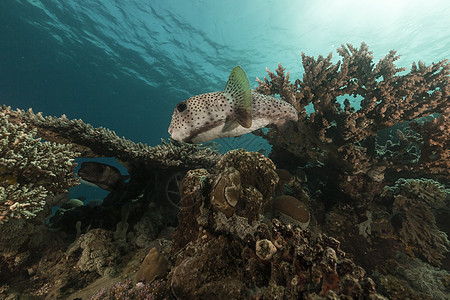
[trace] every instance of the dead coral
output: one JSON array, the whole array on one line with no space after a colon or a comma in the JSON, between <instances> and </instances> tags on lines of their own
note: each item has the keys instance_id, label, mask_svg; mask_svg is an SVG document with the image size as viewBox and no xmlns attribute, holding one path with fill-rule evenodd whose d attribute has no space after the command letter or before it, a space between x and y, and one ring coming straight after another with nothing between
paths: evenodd
<instances>
[{"instance_id":1,"label":"dead coral","mask_svg":"<svg viewBox=\"0 0 450 300\"><path fill-rule=\"evenodd\" d=\"M431 263L439 265L445 253L449 252L450 243L445 233L439 230L436 224L434 210L445 207L446 195L446 189L435 181L424 179L410 179L412 180L399 179L394 186L389 187L385 187L382 196L389 199L393 199L393 208L394 220L400 220L400 228L398 234L400 238L404 243L409 254L415 253L423 256Z\"/></svg>"},{"instance_id":2,"label":"dead coral","mask_svg":"<svg viewBox=\"0 0 450 300\"><path fill-rule=\"evenodd\" d=\"M297 157L299 163L314 163L318 165L325 165L332 171L338 173L336 185L346 180L352 180L353 176L363 176L362 181L383 181L383 170L411 170L438 173L444 170L449 163L448 146L448 132L449 124L448 111L450 107L450 89L449 82L450 66L446 60L426 66L421 62L412 65L411 70L405 74L398 74L406 69L396 67L394 63L399 57L393 49L375 65L372 54L364 42L359 49L348 44L337 49L337 53L343 58L335 64L331 63L332 56L315 58L302 54L304 73L302 80L297 79L293 84L280 64L276 75L269 71L269 79L259 80L259 85L256 90L265 94L278 94L297 108L299 115L298 123L285 131L280 133L274 129L263 135L274 147L275 151L286 150ZM419 161L402 164L376 155L376 136L378 131L401 122L410 121L436 113L443 115L438 120L426 125L412 127L422 135L421 154ZM350 101L351 97L362 98L359 108L355 107ZM314 106L314 112L308 116L305 109L309 105ZM366 184L361 184L358 189L362 191L368 188ZM343 192L351 186L342 186ZM344 97L343 106L339 101ZM362 196L357 193L352 193L358 197Z\"/></svg>"}]
</instances>

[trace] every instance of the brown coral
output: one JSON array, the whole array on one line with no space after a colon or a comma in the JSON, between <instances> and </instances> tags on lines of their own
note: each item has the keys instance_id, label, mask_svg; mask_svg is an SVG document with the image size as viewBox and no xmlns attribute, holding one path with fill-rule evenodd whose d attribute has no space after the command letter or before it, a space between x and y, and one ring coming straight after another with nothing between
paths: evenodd
<instances>
[{"instance_id":1,"label":"brown coral","mask_svg":"<svg viewBox=\"0 0 450 300\"><path fill-rule=\"evenodd\" d=\"M413 64L408 74L397 74L405 69L396 67L394 63L399 57L393 49L375 65L367 44L363 43L359 49L348 44L337 49L337 53L343 58L335 64L331 63L332 56L313 58L302 53L303 67L305 71L303 78L291 83L288 75L280 64L276 75L268 71L270 79L259 80L259 85L255 90L267 94L277 94L294 105L300 114L298 124L281 133L273 129L263 135L274 147L274 151L286 150L296 157L299 164L314 163L320 166L325 165L331 172L336 173L333 177L337 187L341 182L353 180L354 176L360 176L362 181L383 181L383 173L379 168L396 171L404 170L439 173L448 168L449 160L447 138L449 124L448 111L450 107L450 89L449 82L450 66L446 60L426 66L421 62ZM435 113L442 114L438 121L421 126L413 125L414 130L422 134L421 155L419 161L401 162L377 155L377 134L380 130L402 122L414 120ZM357 191L349 191L353 196L371 198L375 194L362 192L366 190L376 190L365 183L360 185ZM361 97L360 108L352 106L350 102L351 97ZM306 108L309 104L315 108L309 117L306 113ZM341 186L343 192L352 186ZM345 96L342 106L339 101Z\"/></svg>"},{"instance_id":2,"label":"brown coral","mask_svg":"<svg viewBox=\"0 0 450 300\"><path fill-rule=\"evenodd\" d=\"M228 168L221 172L218 176L215 181L212 188L211 199L211 203L217 210L223 212L228 218L232 215L239 200L241 191L241 180L240 173L234 168Z\"/></svg>"},{"instance_id":3,"label":"brown coral","mask_svg":"<svg viewBox=\"0 0 450 300\"><path fill-rule=\"evenodd\" d=\"M227 152L217 164L216 170L222 170L228 167L233 167L241 173L243 185L252 185L254 186L263 193L265 199L271 196L273 191L273 187L278 181L278 177L275 171L275 166L273 162L263 155L257 152L249 152L242 149L238 149Z\"/></svg>"}]
</instances>

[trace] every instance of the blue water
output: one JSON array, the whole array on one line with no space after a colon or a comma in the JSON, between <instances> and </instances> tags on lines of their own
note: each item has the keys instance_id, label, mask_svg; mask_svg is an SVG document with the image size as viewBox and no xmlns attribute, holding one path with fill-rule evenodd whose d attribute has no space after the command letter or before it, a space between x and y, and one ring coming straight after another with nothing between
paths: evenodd
<instances>
[{"instance_id":1,"label":"blue water","mask_svg":"<svg viewBox=\"0 0 450 300\"><path fill-rule=\"evenodd\" d=\"M413 61L435 62L450 57L450 3L444 0L410 1L405 0L351 1L294 1L280 0L274 1L140 0L41 0L2 0L0 4L0 103L26 109L30 107L47 115L66 115L70 118L80 118L96 126L105 126L134 141L155 145L168 136L167 129L175 104L195 94L223 89L231 69L239 63L246 69L252 86L256 85L255 78L264 76L266 67L274 71L280 61L291 73L291 79L302 75L300 55L302 51L309 55L326 55L332 51L337 58L335 49L343 43L351 43L357 47L364 40L373 52L376 61L395 48L402 56L397 65L409 67Z\"/></svg>"}]
</instances>

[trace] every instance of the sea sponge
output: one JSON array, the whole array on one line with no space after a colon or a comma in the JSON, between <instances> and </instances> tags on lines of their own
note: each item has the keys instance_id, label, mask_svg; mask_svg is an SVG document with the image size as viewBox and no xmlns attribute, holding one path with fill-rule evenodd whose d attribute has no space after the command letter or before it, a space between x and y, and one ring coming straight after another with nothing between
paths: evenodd
<instances>
[{"instance_id":1,"label":"sea sponge","mask_svg":"<svg viewBox=\"0 0 450 300\"><path fill-rule=\"evenodd\" d=\"M168 261L156 248L152 248L146 256L138 272L136 277L137 281L144 281L148 283L152 282L155 278L164 276L167 273Z\"/></svg>"},{"instance_id":2,"label":"sea sponge","mask_svg":"<svg viewBox=\"0 0 450 300\"><path fill-rule=\"evenodd\" d=\"M272 206L272 212L281 220L286 223L292 223L297 225L304 229L308 227L310 220L310 214L308 209L305 204L294 197L286 195L282 196L279 196L273 199Z\"/></svg>"}]
</instances>

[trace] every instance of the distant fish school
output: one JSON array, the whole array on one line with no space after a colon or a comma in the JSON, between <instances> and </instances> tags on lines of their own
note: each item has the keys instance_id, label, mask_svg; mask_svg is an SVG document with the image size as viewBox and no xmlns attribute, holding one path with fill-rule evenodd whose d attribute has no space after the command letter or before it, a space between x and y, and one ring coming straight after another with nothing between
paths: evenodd
<instances>
[{"instance_id":1,"label":"distant fish school","mask_svg":"<svg viewBox=\"0 0 450 300\"><path fill-rule=\"evenodd\" d=\"M172 138L176 140L191 143L199 143L208 141L219 138L239 136L248 133L266 126L270 124L275 124L281 130L288 120L297 122L298 118L298 114L296 110L290 103L270 96L264 95L251 91L250 84L246 74L242 67L237 66L232 70L224 91L201 94L190 98L177 104L174 110L168 131Z\"/></svg>"}]
</instances>

